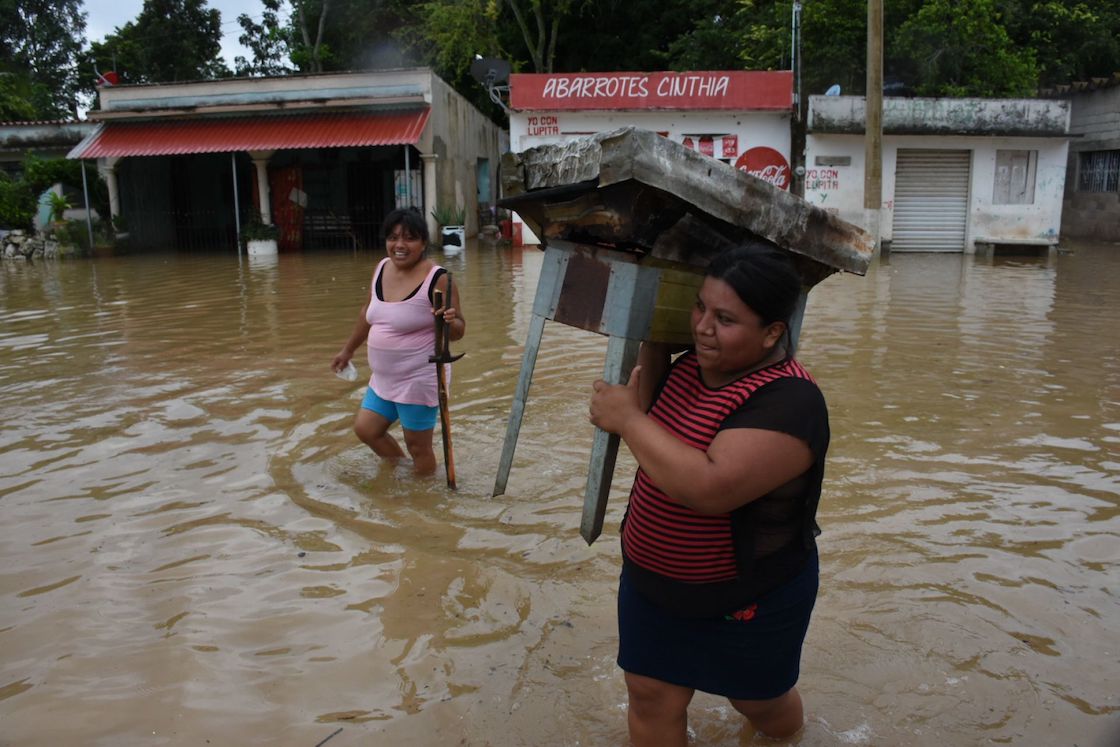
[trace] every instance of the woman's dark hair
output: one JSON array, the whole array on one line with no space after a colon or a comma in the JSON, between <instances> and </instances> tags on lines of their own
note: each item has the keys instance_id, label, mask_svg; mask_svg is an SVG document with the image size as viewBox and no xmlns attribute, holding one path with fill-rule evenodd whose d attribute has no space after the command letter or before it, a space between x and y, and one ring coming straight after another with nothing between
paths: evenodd
<instances>
[{"instance_id":1,"label":"woman's dark hair","mask_svg":"<svg viewBox=\"0 0 1120 747\"><path fill-rule=\"evenodd\" d=\"M395 209L386 216L383 222L383 239L387 240L397 226L402 227L407 233L417 236L422 239L426 246L429 242L429 233L426 221L421 213L413 207Z\"/></svg>"},{"instance_id":2,"label":"woman's dark hair","mask_svg":"<svg viewBox=\"0 0 1120 747\"><path fill-rule=\"evenodd\" d=\"M746 305L759 315L765 325L778 321L785 322L788 327L797 305L801 290L801 279L789 256L776 248L762 243L747 243L725 251L715 257L706 268L705 275L725 281Z\"/></svg>"}]
</instances>

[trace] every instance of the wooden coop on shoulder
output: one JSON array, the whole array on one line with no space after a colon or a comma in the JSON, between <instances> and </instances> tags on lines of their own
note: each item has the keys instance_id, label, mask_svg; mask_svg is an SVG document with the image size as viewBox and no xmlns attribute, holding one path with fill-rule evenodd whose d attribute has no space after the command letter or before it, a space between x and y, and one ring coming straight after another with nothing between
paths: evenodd
<instances>
[{"instance_id":1,"label":"wooden coop on shoulder","mask_svg":"<svg viewBox=\"0 0 1120 747\"><path fill-rule=\"evenodd\" d=\"M603 380L621 384L635 364L640 341L691 343L690 314L707 263L720 252L750 239L767 242L791 255L803 280L802 293L790 332L796 342L809 290L837 270L865 275L873 252L872 239L866 232L790 193L648 130L627 128L582 138L562 145L547 145L504 156L502 164L502 205L516 211L539 238L545 254L493 494L505 492L546 319L609 337ZM580 532L589 545L600 535L619 443L618 437L596 429L592 449Z\"/></svg>"}]
</instances>

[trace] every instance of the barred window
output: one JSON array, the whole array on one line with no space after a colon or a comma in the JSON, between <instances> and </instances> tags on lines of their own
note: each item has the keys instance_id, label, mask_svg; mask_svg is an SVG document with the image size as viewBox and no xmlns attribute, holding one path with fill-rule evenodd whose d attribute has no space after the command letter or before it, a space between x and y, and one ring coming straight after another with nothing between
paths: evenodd
<instances>
[{"instance_id":1,"label":"barred window","mask_svg":"<svg viewBox=\"0 0 1120 747\"><path fill-rule=\"evenodd\" d=\"M1082 152L1080 155L1078 175L1078 191L1085 192L1120 192L1120 150Z\"/></svg>"}]
</instances>

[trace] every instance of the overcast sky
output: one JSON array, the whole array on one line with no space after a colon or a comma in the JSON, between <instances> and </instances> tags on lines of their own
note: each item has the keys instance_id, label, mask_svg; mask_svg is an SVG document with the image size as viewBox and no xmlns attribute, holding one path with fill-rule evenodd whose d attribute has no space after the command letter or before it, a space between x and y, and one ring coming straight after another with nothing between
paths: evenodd
<instances>
[{"instance_id":1,"label":"overcast sky","mask_svg":"<svg viewBox=\"0 0 1120 747\"><path fill-rule=\"evenodd\" d=\"M84 0L84 9L87 14L86 36L88 41L100 41L116 28L136 19L143 7L143 0ZM222 55L228 67L233 68L233 58L239 54L244 56L247 52L236 42L241 30L237 22L238 15L245 13L259 21L263 8L260 0L207 0L208 7L218 9L221 13L223 37L222 46Z\"/></svg>"}]
</instances>

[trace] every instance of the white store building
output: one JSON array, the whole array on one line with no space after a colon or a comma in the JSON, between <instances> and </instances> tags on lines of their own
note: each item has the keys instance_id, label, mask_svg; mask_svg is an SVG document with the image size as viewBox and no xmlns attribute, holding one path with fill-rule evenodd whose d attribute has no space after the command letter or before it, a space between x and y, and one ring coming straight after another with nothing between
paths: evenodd
<instances>
[{"instance_id":1,"label":"white store building","mask_svg":"<svg viewBox=\"0 0 1120 747\"><path fill-rule=\"evenodd\" d=\"M1070 110L1068 102L1052 100L889 98L883 100L881 240L885 251L973 252L995 246L1052 246L1058 244L1069 142ZM809 98L804 184L804 199L858 225L868 226L864 205L865 151L865 101L863 97L813 96Z\"/></svg>"},{"instance_id":2,"label":"white store building","mask_svg":"<svg viewBox=\"0 0 1120 747\"><path fill-rule=\"evenodd\" d=\"M793 113L793 77L791 71L710 71L702 72L632 72L552 74L513 74L510 79L510 148L516 153L539 145L563 143L579 137L629 126L650 130L727 163L731 163L788 190L791 179L791 117ZM523 242L534 243L538 240L515 220L515 238L520 230Z\"/></svg>"}]
</instances>

